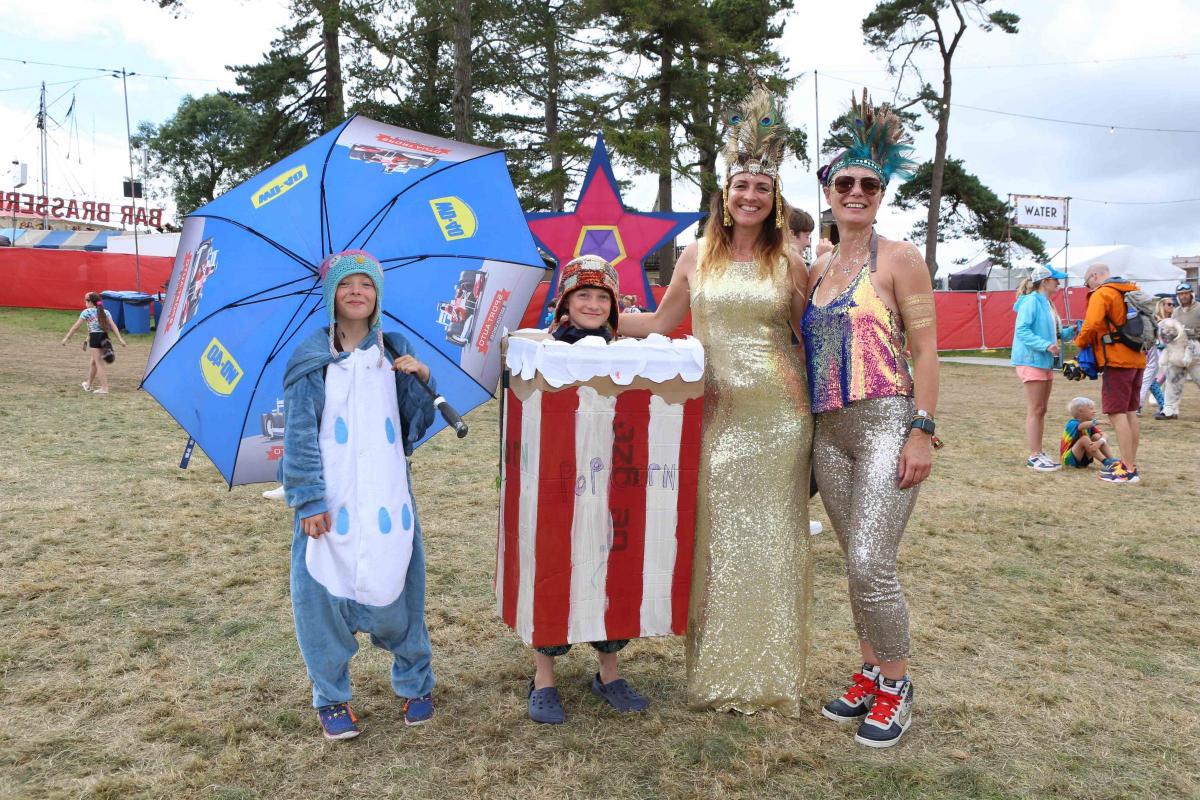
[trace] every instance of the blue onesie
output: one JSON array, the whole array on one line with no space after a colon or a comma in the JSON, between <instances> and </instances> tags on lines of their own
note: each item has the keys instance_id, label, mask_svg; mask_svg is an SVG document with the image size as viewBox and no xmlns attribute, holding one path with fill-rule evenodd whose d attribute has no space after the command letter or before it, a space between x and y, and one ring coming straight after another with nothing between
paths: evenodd
<instances>
[{"instance_id":1,"label":"blue onesie","mask_svg":"<svg viewBox=\"0 0 1200 800\"><path fill-rule=\"evenodd\" d=\"M429 693L434 686L430 642L424 617L425 567L419 521L409 487L408 454L435 417L431 399L412 376L391 370L392 359L413 352L407 340L397 332L383 335L389 352L380 355L375 334L367 337L355 351L332 357L328 329L320 329L295 349L285 372L285 445L282 470L287 502L295 511L291 564L291 596L298 643L312 684L314 708L350 701L349 661L358 648L355 632L369 633L374 644L393 653L391 684L399 698L415 698ZM302 533L301 519L324 512L331 514L331 530L315 540Z\"/></svg>"}]
</instances>

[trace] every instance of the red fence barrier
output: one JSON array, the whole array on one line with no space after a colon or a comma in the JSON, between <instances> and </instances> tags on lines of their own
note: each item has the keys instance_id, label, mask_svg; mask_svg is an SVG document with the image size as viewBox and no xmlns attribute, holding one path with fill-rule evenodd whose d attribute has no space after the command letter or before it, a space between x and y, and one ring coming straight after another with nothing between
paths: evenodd
<instances>
[{"instance_id":1,"label":"red fence barrier","mask_svg":"<svg viewBox=\"0 0 1200 800\"><path fill-rule=\"evenodd\" d=\"M1013 307L1016 296L1016 291L963 292L959 291L940 291L935 293L938 334L937 345L939 350L969 350L1011 347L1016 317ZM549 289L549 282L543 281L538 286L521 323L522 328L536 327ZM1070 289L1070 319L1082 318L1086 304L1087 289L1081 287ZM1069 318L1065 308L1064 293L1059 292L1054 301L1064 321ZM690 316L672 335L679 336L690 334ZM657 300L661 301L667 287L651 286Z\"/></svg>"},{"instance_id":2,"label":"red fence barrier","mask_svg":"<svg viewBox=\"0 0 1200 800\"><path fill-rule=\"evenodd\" d=\"M58 309L76 309L81 307L83 294L90 291L135 289L135 261L133 255L29 248L0 248L0 306ZM939 350L966 350L1010 347L1013 339L1015 291L963 292L935 291ZM173 264L173 258L144 256L140 258L141 290L150 294L159 291L168 281ZM1066 312L1063 292L1056 296L1055 303L1064 320L1082 318L1086 304L1086 288L1070 288L1070 316ZM521 322L521 327L536 327L549 289L549 281L542 281L538 286ZM688 316L672 335L681 336L692 332ZM660 302L667 287L653 286L652 291Z\"/></svg>"},{"instance_id":3,"label":"red fence barrier","mask_svg":"<svg viewBox=\"0 0 1200 800\"><path fill-rule=\"evenodd\" d=\"M938 333L938 350L966 350L1010 347L1013 340L1016 314L1013 308L1016 297L1016 291L961 292L944 291L935 293ZM1086 307L1087 291L1084 287L1070 288L1070 315L1066 310L1065 294L1061 292L1054 298L1054 303L1064 321L1082 318Z\"/></svg>"},{"instance_id":4,"label":"red fence barrier","mask_svg":"<svg viewBox=\"0 0 1200 800\"><path fill-rule=\"evenodd\" d=\"M137 289L137 274L134 255L97 252L0 247L0 306L72 310L82 308L84 294L90 291ZM169 279L174 259L167 257L141 256L140 261L140 290L150 294L159 292Z\"/></svg>"}]
</instances>

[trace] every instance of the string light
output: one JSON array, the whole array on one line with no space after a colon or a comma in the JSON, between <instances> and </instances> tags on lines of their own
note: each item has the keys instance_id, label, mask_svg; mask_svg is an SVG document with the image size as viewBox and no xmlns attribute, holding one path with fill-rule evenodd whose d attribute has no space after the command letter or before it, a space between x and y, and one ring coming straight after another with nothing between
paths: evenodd
<instances>
[{"instance_id":1,"label":"string light","mask_svg":"<svg viewBox=\"0 0 1200 800\"><path fill-rule=\"evenodd\" d=\"M958 103L950 103L951 108L967 109L980 112L1040 121L1079 126L1107 129L1109 133L1114 133L1118 130L1145 132L1186 134L1200 134L1200 129L1175 129L1155 128L1119 125L1053 118L987 108ZM828 79L859 86L865 85L860 82L828 75ZM866 85L870 90L882 93L890 92L892 90Z\"/></svg>"}]
</instances>

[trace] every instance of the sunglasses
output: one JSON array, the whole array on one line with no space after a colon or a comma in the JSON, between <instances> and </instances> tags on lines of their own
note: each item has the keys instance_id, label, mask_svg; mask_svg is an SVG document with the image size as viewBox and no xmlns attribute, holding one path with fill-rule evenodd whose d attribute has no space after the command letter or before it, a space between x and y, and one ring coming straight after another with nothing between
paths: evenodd
<instances>
[{"instance_id":1,"label":"sunglasses","mask_svg":"<svg viewBox=\"0 0 1200 800\"><path fill-rule=\"evenodd\" d=\"M853 190L856 180L865 195L872 196L878 193L882 187L882 182L876 177L865 177L857 178L850 176L839 176L834 179L832 183L833 188L840 194L846 194Z\"/></svg>"}]
</instances>

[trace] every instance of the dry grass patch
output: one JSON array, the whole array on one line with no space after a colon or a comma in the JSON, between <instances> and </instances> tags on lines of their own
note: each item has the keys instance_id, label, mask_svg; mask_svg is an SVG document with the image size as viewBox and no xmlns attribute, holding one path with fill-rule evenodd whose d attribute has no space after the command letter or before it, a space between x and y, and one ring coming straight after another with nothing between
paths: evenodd
<instances>
[{"instance_id":1,"label":"dry grass patch","mask_svg":"<svg viewBox=\"0 0 1200 800\"><path fill-rule=\"evenodd\" d=\"M497 439L495 405L474 411L468 440L440 437L417 452L414 485L427 539L429 617L438 681L438 717L423 728L406 729L387 680L387 657L366 644L354 664L356 702L366 732L354 742L329 745L319 738L291 625L288 592L289 514L248 486L228 492L202 455L185 472L176 468L186 437L149 396L135 391L150 339L134 336L113 369L113 395L92 397L77 388L87 364L80 350L57 345L74 314L0 310L0 423L4 432L0 609L10 634L0 644L0 689L10 714L0 733L0 796L63 798L259 798L347 796L463 798L550 797L1068 798L1082 800L1195 797L1200 726L1196 723L1200 537L1195 509L1200 397L1190 391L1179 423L1144 423L1141 485L1103 486L1093 470L1041 475L1023 469L1021 388L1008 368L945 365L940 419L946 442L912 520L901 560L913 618L917 724L900 748L870 753L816 712L854 663L841 562L832 535L818 537L810 713L798 720L686 712L680 640L638 640L626 652L623 671L653 702L651 713L628 719L607 712L586 690L594 662L584 647L561 661L560 684L570 719L561 728L536 727L524 716L530 654L496 618L491 593L495 530ZM1099 398L1099 384L1059 382L1052 397L1052 433L1063 422L1065 400L1081 391Z\"/></svg>"}]
</instances>

